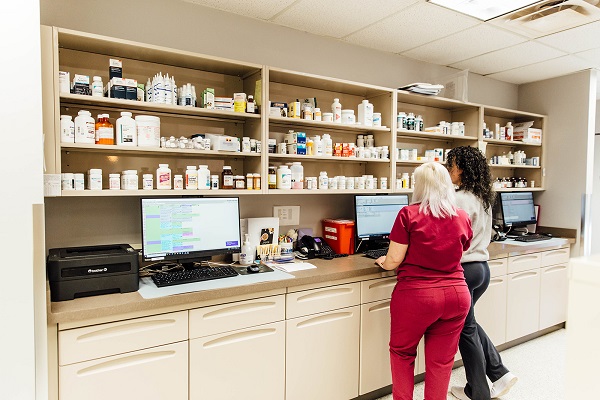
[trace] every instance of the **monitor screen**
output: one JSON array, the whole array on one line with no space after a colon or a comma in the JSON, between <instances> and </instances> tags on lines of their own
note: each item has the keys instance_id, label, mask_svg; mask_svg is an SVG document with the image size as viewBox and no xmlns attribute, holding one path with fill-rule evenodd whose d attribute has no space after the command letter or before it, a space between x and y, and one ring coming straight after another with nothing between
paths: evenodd
<instances>
[{"instance_id":1,"label":"monitor screen","mask_svg":"<svg viewBox=\"0 0 600 400\"><path fill-rule=\"evenodd\" d=\"M500 192L500 207L502 215L503 223L505 227L523 227L529 224L536 224L536 216L532 192Z\"/></svg>"},{"instance_id":2,"label":"monitor screen","mask_svg":"<svg viewBox=\"0 0 600 400\"><path fill-rule=\"evenodd\" d=\"M214 255L235 253L239 253L241 245L240 235L239 198L191 197L184 198L141 198L142 239L142 253L144 261L161 260L186 260L191 262L209 258Z\"/></svg>"},{"instance_id":3,"label":"monitor screen","mask_svg":"<svg viewBox=\"0 0 600 400\"><path fill-rule=\"evenodd\" d=\"M397 215L401 208L408 205L408 195L404 194L398 195L355 195L355 208L356 236L360 239L388 239Z\"/></svg>"}]
</instances>

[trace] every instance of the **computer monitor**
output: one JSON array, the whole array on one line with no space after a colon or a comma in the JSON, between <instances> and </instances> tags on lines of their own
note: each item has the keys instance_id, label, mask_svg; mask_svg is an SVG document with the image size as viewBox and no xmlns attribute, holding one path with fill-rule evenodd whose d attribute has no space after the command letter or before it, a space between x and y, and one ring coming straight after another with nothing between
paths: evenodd
<instances>
[{"instance_id":1,"label":"computer monitor","mask_svg":"<svg viewBox=\"0 0 600 400\"><path fill-rule=\"evenodd\" d=\"M229 198L205 197L184 197L180 198L141 198L142 240L142 255L144 261L151 261L172 260L180 263L187 267L191 266L196 262L210 259L211 256L224 254L239 253L241 249L239 199L235 197Z\"/></svg>"},{"instance_id":2,"label":"computer monitor","mask_svg":"<svg viewBox=\"0 0 600 400\"><path fill-rule=\"evenodd\" d=\"M530 224L535 224L537 221L534 204L533 196L533 192L501 192L499 195L499 200L498 202L501 221L499 221L505 230L525 227Z\"/></svg>"},{"instance_id":3,"label":"computer monitor","mask_svg":"<svg viewBox=\"0 0 600 400\"><path fill-rule=\"evenodd\" d=\"M404 194L399 194L395 195L356 195L354 199L355 207L355 221L357 242L360 248L361 242L366 240L383 242L387 243L389 240L389 235L398 213L403 207L409 205L408 195Z\"/></svg>"}]
</instances>

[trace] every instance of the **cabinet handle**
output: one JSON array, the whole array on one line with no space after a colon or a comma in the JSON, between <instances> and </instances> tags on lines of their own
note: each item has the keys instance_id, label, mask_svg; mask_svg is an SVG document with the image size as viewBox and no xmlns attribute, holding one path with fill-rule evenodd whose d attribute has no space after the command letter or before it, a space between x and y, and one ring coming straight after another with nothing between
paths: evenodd
<instances>
[{"instance_id":1,"label":"cabinet handle","mask_svg":"<svg viewBox=\"0 0 600 400\"><path fill-rule=\"evenodd\" d=\"M502 278L493 278L492 280L491 278L489 285L493 285L500 284L504 283L505 280Z\"/></svg>"},{"instance_id":2,"label":"cabinet handle","mask_svg":"<svg viewBox=\"0 0 600 400\"><path fill-rule=\"evenodd\" d=\"M207 313L202 316L203 319L209 319L230 316L245 313L251 311L257 311L275 307L276 303L272 301L267 302L258 302L246 304L239 305L235 305L227 307Z\"/></svg>"},{"instance_id":3,"label":"cabinet handle","mask_svg":"<svg viewBox=\"0 0 600 400\"><path fill-rule=\"evenodd\" d=\"M543 272L546 273L547 273L559 270L563 270L567 269L567 266L565 265L558 265L546 268L545 268Z\"/></svg>"},{"instance_id":4,"label":"cabinet handle","mask_svg":"<svg viewBox=\"0 0 600 400\"><path fill-rule=\"evenodd\" d=\"M560 250L555 250L546 252L545 254L546 258L548 256L556 255L560 255L569 254L569 251L565 249L558 249Z\"/></svg>"},{"instance_id":5,"label":"cabinet handle","mask_svg":"<svg viewBox=\"0 0 600 400\"><path fill-rule=\"evenodd\" d=\"M519 262L530 259L534 259L534 260L539 258L539 255L523 255L525 256L520 256L512 258L511 262L516 263L514 262Z\"/></svg>"},{"instance_id":6,"label":"cabinet handle","mask_svg":"<svg viewBox=\"0 0 600 400\"><path fill-rule=\"evenodd\" d=\"M203 348L209 348L226 345L236 342L245 341L255 339L261 337L275 334L277 330L274 328L268 328L266 329L259 329L236 333L223 337L213 340L207 342L203 344Z\"/></svg>"},{"instance_id":7,"label":"cabinet handle","mask_svg":"<svg viewBox=\"0 0 600 400\"><path fill-rule=\"evenodd\" d=\"M503 261L488 261L488 264L490 267L495 266L503 266L505 262Z\"/></svg>"},{"instance_id":8,"label":"cabinet handle","mask_svg":"<svg viewBox=\"0 0 600 400\"><path fill-rule=\"evenodd\" d=\"M107 328L87 333L77 337L77 342L82 342L105 339L126 334L134 334L143 331L158 329L173 325L176 323L175 319L166 319L162 320L133 322L126 324Z\"/></svg>"},{"instance_id":9,"label":"cabinet handle","mask_svg":"<svg viewBox=\"0 0 600 400\"><path fill-rule=\"evenodd\" d=\"M340 312L336 313L323 315L306 320L297 324L297 328L303 328L334 321L352 317L354 313L352 312Z\"/></svg>"},{"instance_id":10,"label":"cabinet handle","mask_svg":"<svg viewBox=\"0 0 600 400\"><path fill-rule=\"evenodd\" d=\"M379 311L385 309L389 309L390 307L390 301L386 301L386 302L381 303L373 306L368 309L369 312L374 312Z\"/></svg>"},{"instance_id":11,"label":"cabinet handle","mask_svg":"<svg viewBox=\"0 0 600 400\"><path fill-rule=\"evenodd\" d=\"M525 278L529 276L534 276L538 275L538 272L527 272L523 273L517 274L511 277L512 280L516 280Z\"/></svg>"},{"instance_id":12,"label":"cabinet handle","mask_svg":"<svg viewBox=\"0 0 600 400\"><path fill-rule=\"evenodd\" d=\"M374 289L380 287L387 287L396 285L397 279L395 276L394 278L383 281L379 281L368 286L368 289Z\"/></svg>"},{"instance_id":13,"label":"cabinet handle","mask_svg":"<svg viewBox=\"0 0 600 400\"><path fill-rule=\"evenodd\" d=\"M164 359L173 357L177 351L171 350L169 351L158 351L154 352L122 357L117 359L100 363L93 366L81 369L77 373L78 376L83 376L102 373L111 370L129 367L143 363L157 362Z\"/></svg>"},{"instance_id":14,"label":"cabinet handle","mask_svg":"<svg viewBox=\"0 0 600 400\"><path fill-rule=\"evenodd\" d=\"M353 288L331 288L333 289L328 289L298 297L297 301L300 302L319 300L326 298L337 296L345 295L354 292Z\"/></svg>"}]
</instances>

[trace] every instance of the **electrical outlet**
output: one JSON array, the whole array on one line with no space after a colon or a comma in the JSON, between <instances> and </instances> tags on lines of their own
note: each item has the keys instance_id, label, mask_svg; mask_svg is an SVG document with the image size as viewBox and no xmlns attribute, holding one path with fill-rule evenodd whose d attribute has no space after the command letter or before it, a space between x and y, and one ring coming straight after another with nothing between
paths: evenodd
<instances>
[{"instance_id":1,"label":"electrical outlet","mask_svg":"<svg viewBox=\"0 0 600 400\"><path fill-rule=\"evenodd\" d=\"M279 218L280 226L284 226L299 225L299 218L300 206L274 206L273 211L273 216Z\"/></svg>"}]
</instances>

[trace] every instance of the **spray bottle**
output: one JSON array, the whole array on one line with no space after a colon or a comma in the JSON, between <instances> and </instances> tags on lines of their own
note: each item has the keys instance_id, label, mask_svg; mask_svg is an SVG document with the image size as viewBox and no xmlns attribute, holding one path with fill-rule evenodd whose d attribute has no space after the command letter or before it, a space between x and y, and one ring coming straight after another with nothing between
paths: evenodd
<instances>
[{"instance_id":1,"label":"spray bottle","mask_svg":"<svg viewBox=\"0 0 600 400\"><path fill-rule=\"evenodd\" d=\"M253 248L250 243L249 234L245 234L245 238L241 250L239 257L239 264L245 266L253 264L254 260L254 254L255 252Z\"/></svg>"}]
</instances>

